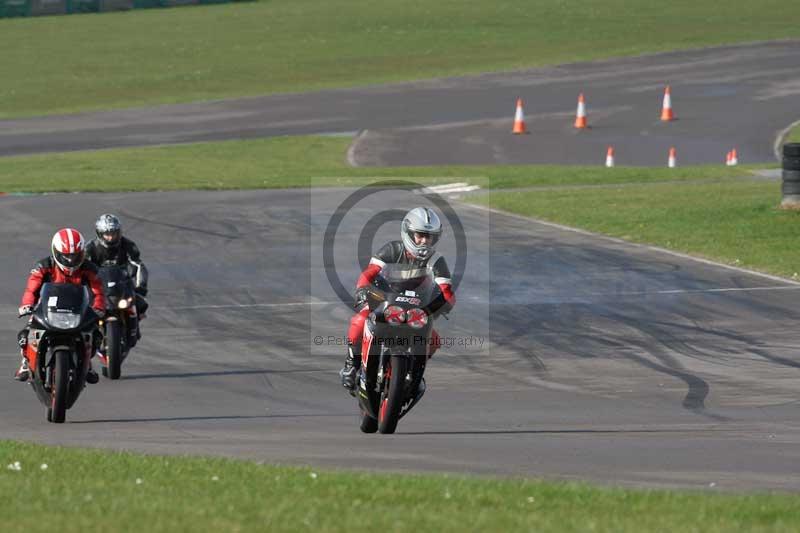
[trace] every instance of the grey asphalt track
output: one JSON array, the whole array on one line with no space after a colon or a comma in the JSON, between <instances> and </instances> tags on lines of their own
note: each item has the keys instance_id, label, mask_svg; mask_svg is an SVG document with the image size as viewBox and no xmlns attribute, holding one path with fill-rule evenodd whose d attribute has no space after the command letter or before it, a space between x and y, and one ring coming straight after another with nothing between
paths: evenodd
<instances>
[{"instance_id":1,"label":"grey asphalt track","mask_svg":"<svg viewBox=\"0 0 800 533\"><path fill-rule=\"evenodd\" d=\"M429 366L427 395L390 436L360 434L355 403L339 386L337 373L345 351L338 343L351 313L332 292L322 260L322 237L331 215L350 191L306 189L283 191L186 192L115 194L61 194L27 197L0 197L0 249L14 252L0 254L0 300L7 303L0 316L0 375L8 378L0 390L0 438L162 453L214 454L314 466L535 476L637 486L705 488L709 490L800 490L800 405L797 401L800 286L454 203L467 236L468 256L455 311L436 328L453 344L437 353ZM18 360L13 339L19 324L13 312L31 263L45 254L54 228L71 224L89 234L97 212L118 211L151 269L151 312L143 326L145 337L123 369L123 380L90 386L60 426L46 423L44 410L28 386L10 380ZM335 270L347 286L357 277L356 245L364 221L378 210L410 207L422 199L398 192L377 196L351 210L337 232ZM440 250L453 264L456 252L451 226ZM388 223L377 232L375 245L396 235Z\"/></svg>"},{"instance_id":2,"label":"grey asphalt track","mask_svg":"<svg viewBox=\"0 0 800 533\"><path fill-rule=\"evenodd\" d=\"M617 165L666 165L669 147L675 146L679 164L722 163L728 151L737 147L741 163L775 162L773 146L777 134L800 116L800 40L724 47L466 77L294 95L280 95L89 114L0 121L0 155L250 138L280 135L363 132L351 153L354 165L516 164L522 163L603 164L607 145L615 145ZM516 98L523 97L530 136L510 136ZM590 130L577 132L572 126L579 91L586 94ZM662 124L659 120L664 86L671 84L676 121Z\"/></svg>"}]
</instances>

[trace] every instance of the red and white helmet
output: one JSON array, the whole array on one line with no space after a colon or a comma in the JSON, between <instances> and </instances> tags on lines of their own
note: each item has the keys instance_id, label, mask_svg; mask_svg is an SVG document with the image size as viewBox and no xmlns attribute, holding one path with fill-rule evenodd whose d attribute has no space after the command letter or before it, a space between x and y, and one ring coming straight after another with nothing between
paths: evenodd
<instances>
[{"instance_id":1,"label":"red and white helmet","mask_svg":"<svg viewBox=\"0 0 800 533\"><path fill-rule=\"evenodd\" d=\"M58 267L67 275L71 275L80 268L84 261L85 257L85 243L83 237L79 231L71 228L66 228L58 231L53 237L51 247L51 254Z\"/></svg>"}]
</instances>

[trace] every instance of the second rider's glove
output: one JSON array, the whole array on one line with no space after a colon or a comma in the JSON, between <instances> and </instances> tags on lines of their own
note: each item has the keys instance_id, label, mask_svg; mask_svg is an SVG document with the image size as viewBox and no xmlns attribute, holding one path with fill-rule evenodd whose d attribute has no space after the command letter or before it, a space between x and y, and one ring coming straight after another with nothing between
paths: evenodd
<instances>
[{"instance_id":1,"label":"second rider's glove","mask_svg":"<svg viewBox=\"0 0 800 533\"><path fill-rule=\"evenodd\" d=\"M20 307L19 306L18 313L20 317L32 314L33 308L33 306L29 305L24 305Z\"/></svg>"}]
</instances>

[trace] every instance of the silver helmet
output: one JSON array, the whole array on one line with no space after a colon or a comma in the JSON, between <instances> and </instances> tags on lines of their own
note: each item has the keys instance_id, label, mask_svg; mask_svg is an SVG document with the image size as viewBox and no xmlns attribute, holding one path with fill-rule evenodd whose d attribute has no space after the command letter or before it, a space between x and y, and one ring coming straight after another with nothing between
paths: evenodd
<instances>
[{"instance_id":1,"label":"silver helmet","mask_svg":"<svg viewBox=\"0 0 800 533\"><path fill-rule=\"evenodd\" d=\"M114 248L119 244L121 237L122 230L120 220L115 216L111 214L102 214L97 220L95 224L96 233L101 245L107 248Z\"/></svg>"},{"instance_id":2,"label":"silver helmet","mask_svg":"<svg viewBox=\"0 0 800 533\"><path fill-rule=\"evenodd\" d=\"M442 233L442 224L437 214L431 209L424 207L417 207L408 212L403 219L401 226L401 236L405 249L413 258L422 260L428 259L433 255L436 246ZM428 237L427 242L417 244L414 233L426 235Z\"/></svg>"}]
</instances>

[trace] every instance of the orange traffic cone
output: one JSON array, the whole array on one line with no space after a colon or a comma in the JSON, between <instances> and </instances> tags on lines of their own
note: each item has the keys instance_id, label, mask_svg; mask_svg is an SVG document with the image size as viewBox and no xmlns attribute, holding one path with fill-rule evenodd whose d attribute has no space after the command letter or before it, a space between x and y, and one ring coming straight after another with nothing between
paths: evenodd
<instances>
[{"instance_id":1,"label":"orange traffic cone","mask_svg":"<svg viewBox=\"0 0 800 533\"><path fill-rule=\"evenodd\" d=\"M675 118L673 113L671 101L671 97L670 86L666 86L663 99L661 118L661 121L671 121Z\"/></svg>"},{"instance_id":2,"label":"orange traffic cone","mask_svg":"<svg viewBox=\"0 0 800 533\"><path fill-rule=\"evenodd\" d=\"M734 166L738 165L738 157L736 148L734 148L731 152L730 162L730 166Z\"/></svg>"},{"instance_id":3,"label":"orange traffic cone","mask_svg":"<svg viewBox=\"0 0 800 533\"><path fill-rule=\"evenodd\" d=\"M671 168L675 168L676 166L676 149L672 146L669 151L668 160L668 167Z\"/></svg>"},{"instance_id":4,"label":"orange traffic cone","mask_svg":"<svg viewBox=\"0 0 800 533\"><path fill-rule=\"evenodd\" d=\"M516 109L512 133L515 134L523 134L527 133L524 118L523 108L523 104L521 98L517 98Z\"/></svg>"},{"instance_id":5,"label":"orange traffic cone","mask_svg":"<svg viewBox=\"0 0 800 533\"><path fill-rule=\"evenodd\" d=\"M574 127L578 129L583 129L587 128L587 123L585 106L585 102L583 93L579 93L578 102Z\"/></svg>"},{"instance_id":6,"label":"orange traffic cone","mask_svg":"<svg viewBox=\"0 0 800 533\"><path fill-rule=\"evenodd\" d=\"M606 167L614 167L615 163L614 158L614 150L613 146L608 146L605 164Z\"/></svg>"}]
</instances>

